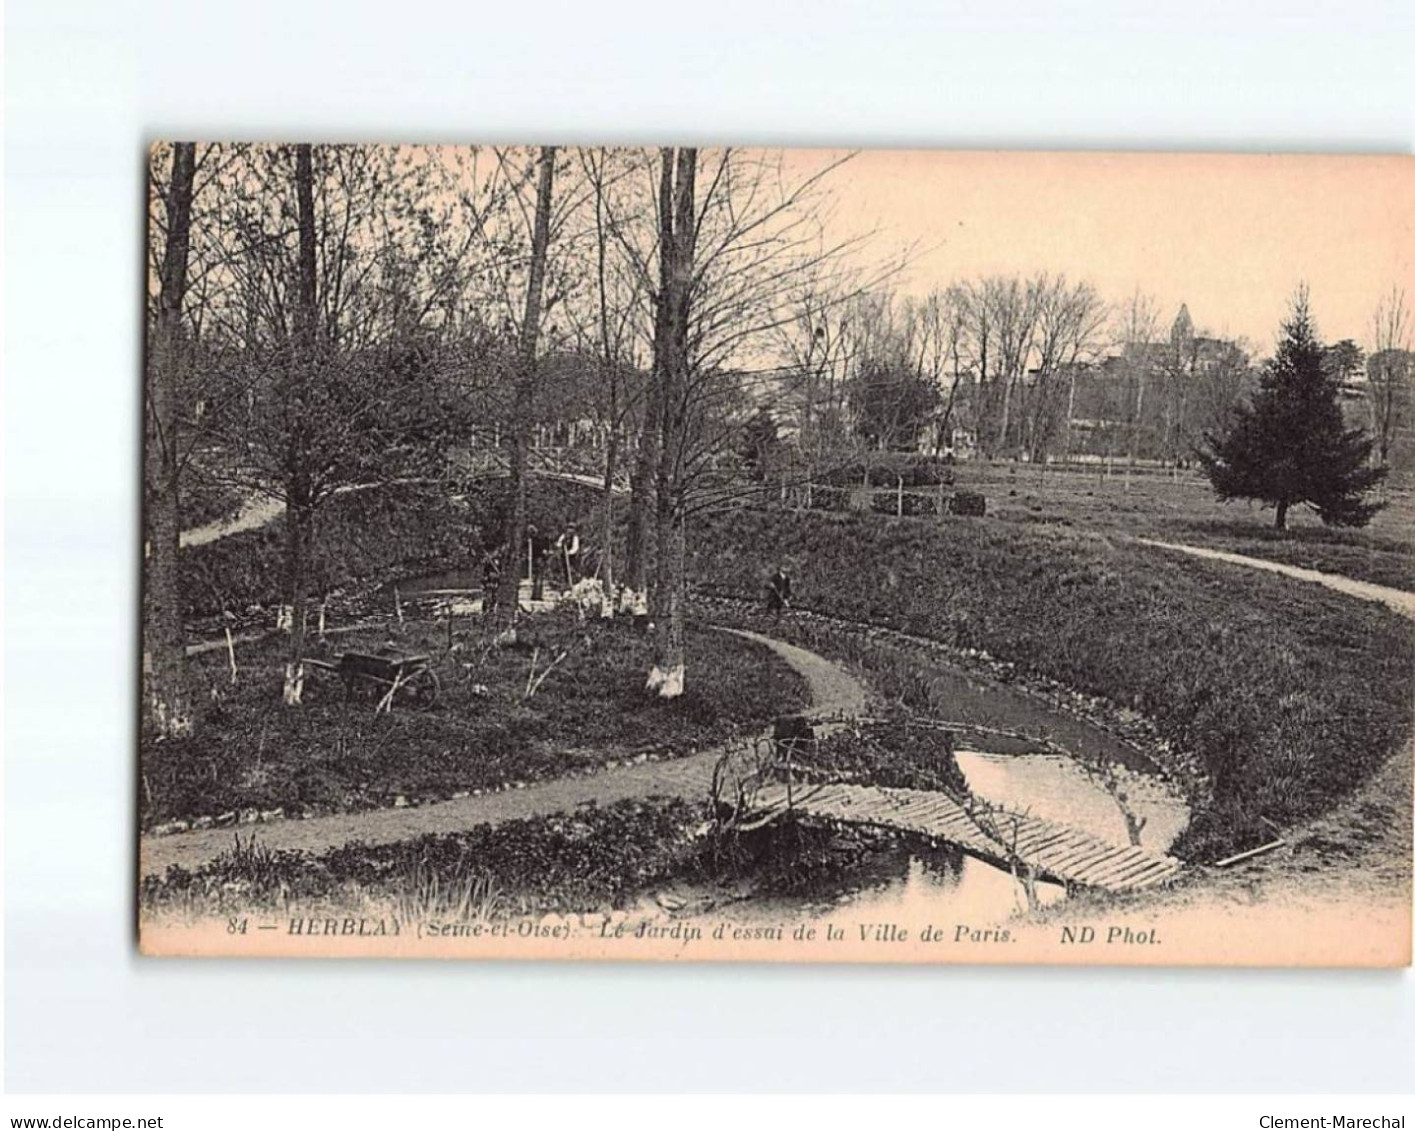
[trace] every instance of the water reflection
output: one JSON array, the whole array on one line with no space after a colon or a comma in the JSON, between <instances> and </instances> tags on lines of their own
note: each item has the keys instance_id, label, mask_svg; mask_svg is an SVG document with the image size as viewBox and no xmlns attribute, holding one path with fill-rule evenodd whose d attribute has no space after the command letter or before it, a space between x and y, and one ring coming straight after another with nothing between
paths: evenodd
<instances>
[{"instance_id":1,"label":"water reflection","mask_svg":"<svg viewBox=\"0 0 1415 1131\"><path fill-rule=\"evenodd\" d=\"M867 863L807 892L788 894L744 890L734 893L679 887L647 897L635 910L635 917L730 923L745 926L827 921L848 922L876 921L918 925L932 922L950 934L960 926L987 926L1027 910L1027 897L1022 885L1007 872L949 846L926 848L900 841L871 855ZM1039 882L1034 887L1037 904L1044 906L1065 898L1065 889L1056 883Z\"/></svg>"},{"instance_id":2,"label":"water reflection","mask_svg":"<svg viewBox=\"0 0 1415 1131\"><path fill-rule=\"evenodd\" d=\"M733 893L677 888L666 902L661 891L642 905L639 912L655 917L725 920L742 925L809 922L829 919L935 925L946 933L1000 923L1029 909L1028 895L1021 882L1006 869L974 857L953 846L924 847L917 840L901 837L844 873L796 894L771 893L749 886ZM1125 815L1114 794L1067 757L1048 754L1008 754L963 750L956 756L974 794L1004 806L1079 829L1120 846L1131 843ZM1185 827L1189 815L1183 801L1160 780L1134 771L1123 771L1115 788L1125 794L1124 808L1142 823L1140 838L1145 847L1164 851ZM1039 881L1032 887L1036 906L1045 906L1066 897L1063 885Z\"/></svg>"},{"instance_id":3,"label":"water reflection","mask_svg":"<svg viewBox=\"0 0 1415 1131\"><path fill-rule=\"evenodd\" d=\"M1145 773L1155 768L1132 746L1083 718L1069 714L1014 686L980 677L933 656L921 664L928 674L928 700L933 716L951 723L995 728L1047 739L1091 762L1108 761ZM1010 754L1039 750L1039 746L1003 736L970 736L965 744L995 753Z\"/></svg>"},{"instance_id":4,"label":"water reflection","mask_svg":"<svg viewBox=\"0 0 1415 1131\"><path fill-rule=\"evenodd\" d=\"M1033 816L1081 830L1121 847L1131 843L1124 810L1140 821L1139 839L1142 846L1160 851L1167 850L1188 823L1188 809L1183 799L1158 778L1121 768L1114 787L1120 796L1107 789L1072 759L1052 754L1010 755L959 749L955 757L973 793L1015 811L1027 811Z\"/></svg>"}]
</instances>

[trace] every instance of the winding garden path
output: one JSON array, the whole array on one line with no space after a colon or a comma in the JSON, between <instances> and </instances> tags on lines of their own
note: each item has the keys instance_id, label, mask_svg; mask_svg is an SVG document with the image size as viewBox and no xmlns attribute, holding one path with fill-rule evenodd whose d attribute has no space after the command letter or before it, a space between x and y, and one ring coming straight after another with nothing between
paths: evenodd
<instances>
[{"instance_id":1,"label":"winding garden path","mask_svg":"<svg viewBox=\"0 0 1415 1131\"><path fill-rule=\"evenodd\" d=\"M1343 575L1328 573L1233 553L1184 544L1139 538L1142 544L1188 554L1194 556L1277 573L1292 578L1322 585L1339 592L1362 599L1379 602L1408 618L1415 619L1415 593L1357 580Z\"/></svg>"},{"instance_id":2,"label":"winding garden path","mask_svg":"<svg viewBox=\"0 0 1415 1131\"><path fill-rule=\"evenodd\" d=\"M284 501L265 495L256 495L245 502L236 513L180 532L180 547L193 547L207 544L228 536L262 528L282 516L287 506ZM579 483L586 486L602 489L603 479L574 473L532 469L531 474L538 477ZM334 494L344 494L372 489L385 485L381 483L350 484L337 489ZM505 478L508 472L488 472L486 478ZM616 493L623 493L621 488L615 487ZM414 482L412 479L394 482Z\"/></svg>"},{"instance_id":3,"label":"winding garden path","mask_svg":"<svg viewBox=\"0 0 1415 1131\"><path fill-rule=\"evenodd\" d=\"M323 853L357 840L372 844L390 843L429 834L463 831L475 826L568 811L585 802L604 804L652 796L707 797L721 747L677 759L626 766L585 776L558 779L498 793L467 797L413 808L390 809L189 832L140 839L140 875L161 875L172 864L195 870L231 848L237 832L244 839L252 835L267 848ZM752 632L724 629L771 649L807 681L812 703L806 714L815 717L859 714L865 703L865 689L843 668L810 651Z\"/></svg>"},{"instance_id":4,"label":"winding garden path","mask_svg":"<svg viewBox=\"0 0 1415 1131\"><path fill-rule=\"evenodd\" d=\"M284 501L261 495L247 500L236 513L180 532L179 544L183 548L205 545L228 536L265 527L285 512Z\"/></svg>"}]
</instances>

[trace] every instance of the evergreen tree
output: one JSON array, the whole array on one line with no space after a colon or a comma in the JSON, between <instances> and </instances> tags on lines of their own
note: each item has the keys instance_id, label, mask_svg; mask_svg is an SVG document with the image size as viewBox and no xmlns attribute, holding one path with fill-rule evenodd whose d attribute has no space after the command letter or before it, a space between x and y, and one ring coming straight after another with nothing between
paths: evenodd
<instances>
[{"instance_id":1,"label":"evergreen tree","mask_svg":"<svg viewBox=\"0 0 1415 1131\"><path fill-rule=\"evenodd\" d=\"M1250 404L1238 406L1224 435L1209 434L1199 456L1217 497L1223 501L1238 498L1254 500L1276 508L1275 529L1285 530L1288 507L1306 502L1328 526L1364 526L1381 506L1364 502L1364 494L1384 478L1385 470L1367 466L1373 442L1361 428L1347 428L1338 402L1339 383L1316 336L1308 308L1306 290L1301 289L1296 296L1275 357L1266 366Z\"/></svg>"}]
</instances>

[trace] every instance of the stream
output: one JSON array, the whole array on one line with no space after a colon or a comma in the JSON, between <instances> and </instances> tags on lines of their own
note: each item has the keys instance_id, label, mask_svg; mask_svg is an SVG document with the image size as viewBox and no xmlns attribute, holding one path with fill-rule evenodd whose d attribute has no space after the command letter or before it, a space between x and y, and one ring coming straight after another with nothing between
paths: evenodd
<instances>
[{"instance_id":1,"label":"stream","mask_svg":"<svg viewBox=\"0 0 1415 1131\"><path fill-rule=\"evenodd\" d=\"M1004 736L962 735L954 755L971 791L980 798L1088 833L1120 847L1131 844L1129 823L1138 823L1140 845L1165 852L1185 828L1190 815L1184 799L1135 749L1084 721L1055 714L1011 688L988 684L959 671L948 682L967 691L944 706L951 721L962 713L969 723L1041 733L1067 748L1111 755L1110 780L1088 773L1077 760ZM870 855L867 862L806 890L785 894L761 890L749 882L730 887L671 885L644 898L634 913L649 920L688 919L751 926L806 922L889 922L919 925L996 924L1029 910L1024 886L1006 870L947 844L935 848L901 835ZM1064 886L1042 881L1033 887L1037 905L1044 906L1067 898Z\"/></svg>"},{"instance_id":2,"label":"stream","mask_svg":"<svg viewBox=\"0 0 1415 1131\"><path fill-rule=\"evenodd\" d=\"M756 890L749 882L732 887L675 884L650 894L631 912L631 918L733 923L744 926L767 926L778 923L864 921L910 924L997 924L1028 910L1024 887L1007 871L947 844L934 848L898 836L859 867L807 891L784 894ZM1004 753L959 749L955 755L973 793L995 802L1086 831L1120 846L1130 844L1126 822L1114 798L1071 760L1055 754ZM1189 814L1182 798L1159 778L1141 770L1122 770L1120 781L1132 813L1143 820L1140 844L1158 850L1166 849L1186 826ZM1038 904L1044 906L1067 898L1063 885L1040 881L1034 888Z\"/></svg>"}]
</instances>

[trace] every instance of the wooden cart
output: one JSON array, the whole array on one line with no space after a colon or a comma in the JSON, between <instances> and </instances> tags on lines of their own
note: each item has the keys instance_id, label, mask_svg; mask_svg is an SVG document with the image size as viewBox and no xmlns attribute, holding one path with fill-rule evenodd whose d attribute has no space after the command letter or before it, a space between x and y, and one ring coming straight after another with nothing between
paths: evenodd
<instances>
[{"instance_id":1,"label":"wooden cart","mask_svg":"<svg viewBox=\"0 0 1415 1131\"><path fill-rule=\"evenodd\" d=\"M390 708L395 700L418 706L427 706L436 701L441 689L439 680L428 655L405 654L390 647L375 653L348 651L332 661L305 659L308 666L338 674L344 683L346 698L352 697L357 687L372 688L378 695L378 710Z\"/></svg>"}]
</instances>

